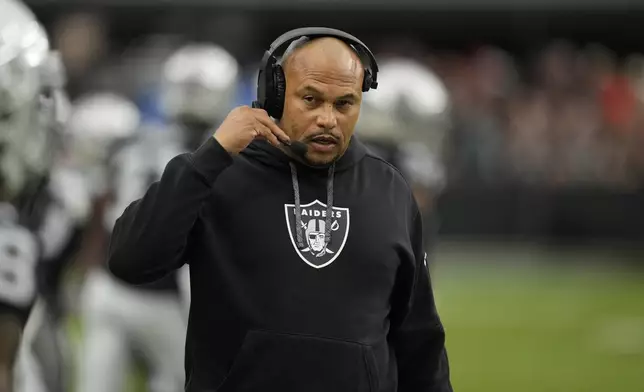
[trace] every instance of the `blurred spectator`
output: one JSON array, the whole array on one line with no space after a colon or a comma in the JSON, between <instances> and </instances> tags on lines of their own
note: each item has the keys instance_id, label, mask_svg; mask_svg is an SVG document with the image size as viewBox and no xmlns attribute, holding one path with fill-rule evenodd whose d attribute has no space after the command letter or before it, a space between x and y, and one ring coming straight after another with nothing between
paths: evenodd
<instances>
[{"instance_id":1,"label":"blurred spectator","mask_svg":"<svg viewBox=\"0 0 644 392\"><path fill-rule=\"evenodd\" d=\"M581 50L564 41L556 41L537 54L535 62L524 63L517 69L513 58L496 48L481 48L471 56L449 54L439 57L442 66L437 67L453 97L455 125L451 132L451 154L447 163L452 185L473 184L499 185L508 181L512 183L555 188L585 186L614 189L633 188L640 184L644 161L637 152L643 141L644 121L641 110L644 105L644 59L632 55L623 67L611 52L602 47L594 45ZM518 69L529 70L532 65L535 72L531 75Z\"/></svg>"},{"instance_id":2,"label":"blurred spectator","mask_svg":"<svg viewBox=\"0 0 644 392\"><path fill-rule=\"evenodd\" d=\"M79 12L65 15L56 22L53 28L53 46L59 50L65 65L68 76L68 92L74 98L79 94L85 79L89 77L104 60L109 51L108 27L103 18L98 14Z\"/></svg>"}]
</instances>

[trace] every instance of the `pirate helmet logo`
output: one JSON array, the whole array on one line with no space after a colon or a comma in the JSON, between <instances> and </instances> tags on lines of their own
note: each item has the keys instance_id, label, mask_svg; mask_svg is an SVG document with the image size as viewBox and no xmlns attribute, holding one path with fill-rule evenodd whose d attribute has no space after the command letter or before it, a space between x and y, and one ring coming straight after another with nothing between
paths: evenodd
<instances>
[{"instance_id":1,"label":"pirate helmet logo","mask_svg":"<svg viewBox=\"0 0 644 392\"><path fill-rule=\"evenodd\" d=\"M297 253L304 262L314 268L322 268L327 266L337 259L345 245L349 229L349 210L345 208L333 207L330 230L327 232L331 235L327 239L326 214L326 205L317 200L309 204L300 206L301 214L301 228L305 242L303 247L298 247L297 240L297 224L295 216L295 206L291 204L285 204L286 222L291 241Z\"/></svg>"},{"instance_id":2,"label":"pirate helmet logo","mask_svg":"<svg viewBox=\"0 0 644 392\"><path fill-rule=\"evenodd\" d=\"M316 257L321 257L328 253L333 254L334 252L327 247L326 240L326 221L319 219L310 219L306 225L303 221L302 225L305 230L306 239L308 247L301 252L305 252L309 251L316 254ZM332 222L331 230L336 232L339 228L339 224L337 220Z\"/></svg>"}]
</instances>

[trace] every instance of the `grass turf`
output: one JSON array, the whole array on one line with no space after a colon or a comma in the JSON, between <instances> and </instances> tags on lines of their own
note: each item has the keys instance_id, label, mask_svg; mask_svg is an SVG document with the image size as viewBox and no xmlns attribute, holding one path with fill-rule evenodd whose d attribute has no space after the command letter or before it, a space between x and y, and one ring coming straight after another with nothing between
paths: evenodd
<instances>
[{"instance_id":1,"label":"grass turf","mask_svg":"<svg viewBox=\"0 0 644 392\"><path fill-rule=\"evenodd\" d=\"M621 257L591 250L579 251L547 251L508 247L494 249L462 246L447 246L437 252L433 276L438 307L445 326L454 387L457 392L539 391L562 392L644 391L644 273L621 267Z\"/></svg>"}]
</instances>

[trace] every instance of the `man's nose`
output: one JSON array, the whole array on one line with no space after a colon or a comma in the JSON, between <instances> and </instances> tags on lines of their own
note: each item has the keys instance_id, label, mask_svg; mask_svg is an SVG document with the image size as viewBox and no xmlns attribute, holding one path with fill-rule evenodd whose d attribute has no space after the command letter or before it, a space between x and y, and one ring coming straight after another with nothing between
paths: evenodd
<instances>
[{"instance_id":1,"label":"man's nose","mask_svg":"<svg viewBox=\"0 0 644 392\"><path fill-rule=\"evenodd\" d=\"M334 129L337 125L337 120L336 115L333 104L324 104L320 109L317 119L317 123L318 127L328 130Z\"/></svg>"}]
</instances>

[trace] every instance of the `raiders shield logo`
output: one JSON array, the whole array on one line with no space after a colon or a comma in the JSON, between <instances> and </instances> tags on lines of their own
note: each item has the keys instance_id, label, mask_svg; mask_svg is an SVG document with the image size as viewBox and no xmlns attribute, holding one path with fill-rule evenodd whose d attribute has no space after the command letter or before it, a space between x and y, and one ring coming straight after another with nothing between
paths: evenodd
<instances>
[{"instance_id":1,"label":"raiders shield logo","mask_svg":"<svg viewBox=\"0 0 644 392\"><path fill-rule=\"evenodd\" d=\"M301 216L302 235L304 247L299 250L297 242L295 204L285 204L286 222L291 241L296 252L305 263L314 268L319 269L328 266L336 260L342 251L346 242L349 230L350 223L349 208L333 207L331 223L331 240L325 247L326 219L327 206L316 199L314 202L300 206Z\"/></svg>"}]
</instances>

